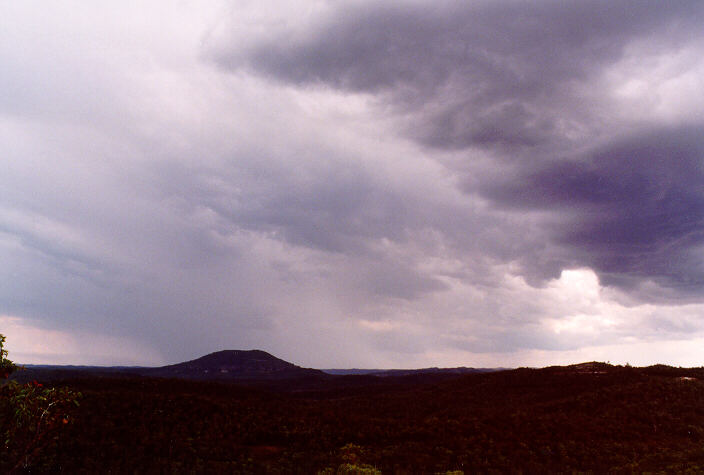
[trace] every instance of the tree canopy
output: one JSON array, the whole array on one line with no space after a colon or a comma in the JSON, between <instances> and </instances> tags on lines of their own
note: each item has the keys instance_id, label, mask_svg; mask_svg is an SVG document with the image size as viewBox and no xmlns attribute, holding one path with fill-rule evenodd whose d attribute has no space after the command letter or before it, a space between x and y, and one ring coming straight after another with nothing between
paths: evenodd
<instances>
[{"instance_id":1,"label":"tree canopy","mask_svg":"<svg viewBox=\"0 0 704 475\"><path fill-rule=\"evenodd\" d=\"M43 452L57 440L60 429L71 421L70 408L77 405L80 394L70 390L69 388L47 387L35 381L23 384L8 379L11 374L19 369L8 357L8 353L4 346L6 338L0 334L0 443L3 449L3 456L0 460L0 472L13 472L32 469Z\"/></svg>"}]
</instances>

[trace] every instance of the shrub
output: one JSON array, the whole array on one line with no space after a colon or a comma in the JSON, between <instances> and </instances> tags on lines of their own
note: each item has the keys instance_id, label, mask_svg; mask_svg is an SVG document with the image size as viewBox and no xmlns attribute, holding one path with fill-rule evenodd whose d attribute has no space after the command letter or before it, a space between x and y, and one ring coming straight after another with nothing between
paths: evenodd
<instances>
[{"instance_id":1,"label":"shrub","mask_svg":"<svg viewBox=\"0 0 704 475\"><path fill-rule=\"evenodd\" d=\"M70 409L78 404L81 395L66 388L45 387L36 381L24 385L7 379L18 367L7 356L8 352L4 348L5 337L0 334L0 444L3 448L3 456L0 462L0 471L8 471L29 470L36 461L40 459L43 451L54 441L62 427L71 421Z\"/></svg>"}]
</instances>

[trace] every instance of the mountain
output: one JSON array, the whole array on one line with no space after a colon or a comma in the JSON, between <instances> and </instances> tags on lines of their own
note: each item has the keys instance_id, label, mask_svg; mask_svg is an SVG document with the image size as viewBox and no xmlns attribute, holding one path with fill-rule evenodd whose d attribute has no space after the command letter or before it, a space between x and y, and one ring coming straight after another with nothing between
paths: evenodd
<instances>
[{"instance_id":1,"label":"mountain","mask_svg":"<svg viewBox=\"0 0 704 475\"><path fill-rule=\"evenodd\" d=\"M274 380L321 376L326 376L323 372L318 370L300 367L260 350L225 350L209 354L197 359L181 363L155 368L146 368L139 371L140 375L173 378L220 380Z\"/></svg>"},{"instance_id":2,"label":"mountain","mask_svg":"<svg viewBox=\"0 0 704 475\"><path fill-rule=\"evenodd\" d=\"M328 379L330 376L319 370L300 367L260 350L223 350L190 361L159 367L123 367L37 365L25 365L23 370L13 374L11 378L20 382L36 380L47 382L89 377L111 378L150 377L221 381L277 381L293 379L304 381L309 380Z\"/></svg>"},{"instance_id":3,"label":"mountain","mask_svg":"<svg viewBox=\"0 0 704 475\"><path fill-rule=\"evenodd\" d=\"M266 385L275 385L278 389L280 381L296 390L308 390L326 388L331 379L337 380L332 386L343 388L380 384L383 379L395 380L399 383L435 382L458 377L468 374L499 371L501 368L465 368L381 369L330 369L320 370L300 367L261 350L224 350L209 354L193 360L160 367L133 367L117 366L111 367L85 366L26 365L24 370L14 374L12 378L20 382L36 380L45 382L67 380L85 377L116 378L149 377L186 379L203 381L260 382ZM388 384L395 384L393 380Z\"/></svg>"}]
</instances>

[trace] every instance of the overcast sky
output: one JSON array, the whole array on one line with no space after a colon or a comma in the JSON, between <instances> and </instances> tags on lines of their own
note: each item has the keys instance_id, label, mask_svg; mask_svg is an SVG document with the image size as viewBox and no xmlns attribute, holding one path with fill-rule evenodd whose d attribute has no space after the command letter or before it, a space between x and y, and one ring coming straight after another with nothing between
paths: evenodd
<instances>
[{"instance_id":1,"label":"overcast sky","mask_svg":"<svg viewBox=\"0 0 704 475\"><path fill-rule=\"evenodd\" d=\"M11 358L24 363L156 365L188 360L219 349L261 349L305 367L538 366L596 360L618 363L701 366L704 359L704 1L340 1L0 1L0 332L6 335Z\"/></svg>"}]
</instances>

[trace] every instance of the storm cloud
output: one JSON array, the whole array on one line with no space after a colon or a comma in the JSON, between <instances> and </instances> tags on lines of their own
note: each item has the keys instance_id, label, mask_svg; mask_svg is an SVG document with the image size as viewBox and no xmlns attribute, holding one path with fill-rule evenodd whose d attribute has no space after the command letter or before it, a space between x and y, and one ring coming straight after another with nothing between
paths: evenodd
<instances>
[{"instance_id":1,"label":"storm cloud","mask_svg":"<svg viewBox=\"0 0 704 475\"><path fill-rule=\"evenodd\" d=\"M670 54L694 41L700 43L697 33L704 12L696 2L674 2L664 8L659 2L613 2L597 1L575 2L438 2L397 2L391 5L380 2L351 2L345 5L330 4L329 11L307 28L275 28L267 40L246 44L222 45L212 53L221 66L235 70L241 68L301 86L320 86L375 95L403 119L410 116L405 133L427 145L444 149L483 147L524 148L573 142L612 124L600 124L602 108L610 107L599 88L599 79L605 68L624 58L630 46L642 44L649 54Z\"/></svg>"},{"instance_id":2,"label":"storm cloud","mask_svg":"<svg viewBox=\"0 0 704 475\"><path fill-rule=\"evenodd\" d=\"M692 363L699 360L704 329L704 269L702 265L704 81L704 8L700 2L553 1L401 2L278 1L242 2L148 2L139 8L123 3L26 2L5 5L0 20L0 145L0 329L20 362L160 364L185 360L222 348L261 348L298 364L313 366L500 366L561 363L591 360Z\"/></svg>"},{"instance_id":3,"label":"storm cloud","mask_svg":"<svg viewBox=\"0 0 704 475\"><path fill-rule=\"evenodd\" d=\"M697 126L664 130L646 130L594 150L576 160L555 161L541 166L522 170L508 181L497 179L493 186L484 188L483 192L497 204L515 209L539 209L553 212L556 217L550 227L550 236L556 242L569 248L570 254L582 264L597 270L604 285L616 285L635 291L641 282L648 281L671 291L669 296L679 299L700 300L704 278L700 252L703 243L704 205L702 162L704 151L701 131ZM647 300L656 300L666 295L641 292L638 297Z\"/></svg>"},{"instance_id":4,"label":"storm cloud","mask_svg":"<svg viewBox=\"0 0 704 475\"><path fill-rule=\"evenodd\" d=\"M614 77L619 74L624 82L674 82L685 75L700 85L702 40L699 30L704 10L698 2L673 2L665 6L656 2L503 2L404 2L388 5L375 2L357 2L344 6L334 5L307 29L282 28L265 41L215 49L214 58L224 68L235 71L243 69L301 87L326 88L374 96L378 108L396 119L399 133L426 147L430 155L433 149L456 151L460 158L447 165L464 175L464 192L479 194L501 209L547 213L544 239L554 244L554 255L542 255L543 269L534 256L525 256L525 273L532 282L558 276L561 269L585 266L597 271L602 283L633 291L646 280L662 291L638 293L643 300L687 298L697 300L704 284L700 252L703 206L701 193L704 125L701 115L686 109L676 117L657 118L658 103L665 99L655 83L638 98L653 106L649 116L634 116L620 110L632 106L615 92ZM648 78L633 62L634 56L664 77ZM668 72L667 59L685 55L695 63L678 63ZM496 162L495 166L474 163L481 154ZM680 94L696 93L691 87Z\"/></svg>"}]
</instances>

